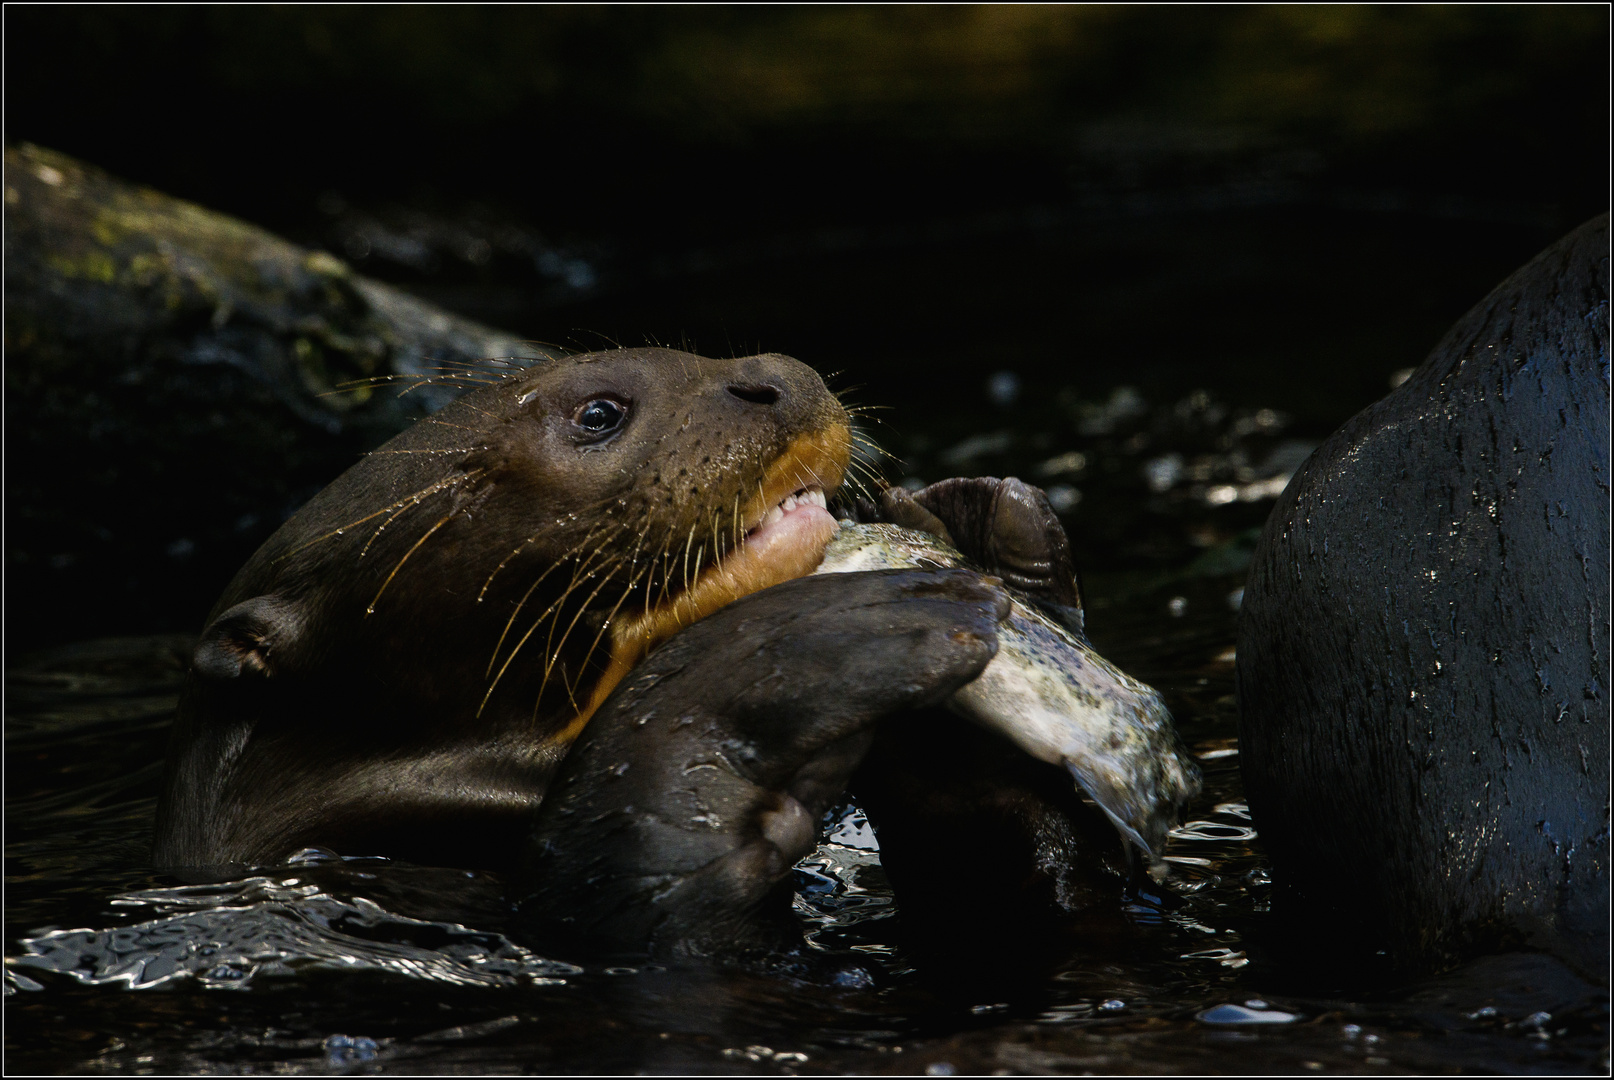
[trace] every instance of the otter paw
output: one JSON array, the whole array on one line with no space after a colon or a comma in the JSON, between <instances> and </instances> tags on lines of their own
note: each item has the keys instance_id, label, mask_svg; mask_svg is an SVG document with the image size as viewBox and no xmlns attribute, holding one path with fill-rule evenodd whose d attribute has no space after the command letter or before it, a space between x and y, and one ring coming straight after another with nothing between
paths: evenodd
<instances>
[{"instance_id":1,"label":"otter paw","mask_svg":"<svg viewBox=\"0 0 1614 1080\"><path fill-rule=\"evenodd\" d=\"M534 932L588 950L701 951L713 934L730 943L789 913L789 869L816 844L819 818L840 794L868 748L876 721L889 714L941 702L981 672L997 650L996 627L1009 611L1007 594L969 570L842 573L794 580L737 601L675 636L633 671L598 710L569 752L540 807L517 886L523 920Z\"/></svg>"}]
</instances>

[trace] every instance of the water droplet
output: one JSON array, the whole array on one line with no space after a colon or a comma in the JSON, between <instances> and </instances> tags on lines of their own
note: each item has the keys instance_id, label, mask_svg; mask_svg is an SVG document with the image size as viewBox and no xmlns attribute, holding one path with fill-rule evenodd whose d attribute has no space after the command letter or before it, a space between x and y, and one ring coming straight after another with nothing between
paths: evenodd
<instances>
[{"instance_id":1,"label":"water droplet","mask_svg":"<svg viewBox=\"0 0 1614 1080\"><path fill-rule=\"evenodd\" d=\"M1206 1024L1230 1025L1289 1023L1299 1019L1297 1015L1273 1009L1253 1009L1243 1006L1229 1003L1215 1006L1199 1013L1196 1018Z\"/></svg>"}]
</instances>

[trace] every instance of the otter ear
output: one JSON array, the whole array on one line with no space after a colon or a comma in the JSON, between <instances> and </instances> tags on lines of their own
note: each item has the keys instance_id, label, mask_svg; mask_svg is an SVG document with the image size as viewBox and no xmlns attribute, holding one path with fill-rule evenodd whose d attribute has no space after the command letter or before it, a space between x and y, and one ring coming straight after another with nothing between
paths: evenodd
<instances>
[{"instance_id":1,"label":"otter ear","mask_svg":"<svg viewBox=\"0 0 1614 1080\"><path fill-rule=\"evenodd\" d=\"M275 595L264 595L236 604L207 625L193 653L193 671L203 678L222 681L247 676L268 679L283 670L292 647L300 637L304 621L299 605Z\"/></svg>"}]
</instances>

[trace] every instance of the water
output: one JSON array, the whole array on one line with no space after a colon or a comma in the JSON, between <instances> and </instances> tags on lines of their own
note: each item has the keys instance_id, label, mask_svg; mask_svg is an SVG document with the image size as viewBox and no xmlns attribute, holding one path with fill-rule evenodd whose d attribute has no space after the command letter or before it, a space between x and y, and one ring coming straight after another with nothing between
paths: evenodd
<instances>
[{"instance_id":1,"label":"water","mask_svg":"<svg viewBox=\"0 0 1614 1080\"><path fill-rule=\"evenodd\" d=\"M851 807L798 872L798 910L818 967L798 974L602 968L529 952L507 936L501 883L494 876L313 853L230 883L185 882L146 868L157 777L189 637L125 638L18 656L75 637L192 629L233 572L307 491L271 493L220 521L216 500L189 498L184 454L198 422L123 407L109 435L64 430L64 504L9 505L8 540L31 557L9 577L6 724L6 1064L12 1072L1145 1072L1607 1072L1607 996L1547 958L1519 953L1375 997L1340 1000L1287 969L1263 941L1270 874L1240 789L1232 692L1234 619L1253 536L1300 457L1424 356L1455 318L1542 247L1606 205L1606 141L1604 31L1492 8L1476 19L1319 9L1328 40L1263 30L1269 9L1227 10L1231 34L1165 10L1135 23L1100 10L1088 33L1031 47L1079 50L1077 73L1000 112L991 86L1022 69L993 51L1014 20L941 66L905 25L850 15L915 58L846 80L847 38L778 25L791 57L822 55L834 92L794 130L744 120L749 108L796 99L724 91L787 65L707 62L755 54L753 20L682 35L682 16L577 21L553 39L518 11L505 21L306 20L294 10L111 19L102 8L23 8L20 86L76 71L62 93L14 95L13 135L80 154L123 175L271 227L469 317L573 349L664 342L719 356L774 349L815 364L855 401L893 408L868 418L907 486L954 475L1015 475L1044 486L1069 528L1098 651L1163 693L1207 780L1166 851L1174 875L1157 895L1116 896L1109 922L1047 949L1046 972L996 978L904 949L900 909ZM153 483L77 486L132 445L150 446ZM245 467L317 474L313 447L267 440ZM959 953L984 930L970 910L973 852L955 852ZM537 80L486 79L486 56L540 57ZM664 56L717 90L668 97ZM151 102L185 100L192 125L152 123ZM886 82L898 106L837 112ZM1266 92L1285 71L1308 74L1292 101Z\"/></svg>"},{"instance_id":2,"label":"water","mask_svg":"<svg viewBox=\"0 0 1614 1080\"><path fill-rule=\"evenodd\" d=\"M781 1073L1203 1072L1606 1071L1607 995L1540 954L1493 957L1421 985L1349 1000L1312 989L1263 947L1271 875L1240 788L1233 693L1234 624L1251 533L1302 452L1276 411L1228 406L1205 393L1150 403L1134 390L1088 399L1041 394L1009 437L959 450L967 436L899 445L914 479L966 468L1016 473L1081 492L1064 518L1078 548L1111 570L1084 579L1090 635L1105 657L1162 691L1206 780L1165 849L1171 875L1161 887L1116 894L1110 922L1058 944L1025 976L1007 956L999 973L908 950L872 832L851 803L831 812L823 844L795 872L808 961L765 973L656 965L624 969L535 954L509 936L501 883L494 875L309 851L231 882L186 882L145 866L158 774L189 642L179 635L96 640L18 660L7 674L7 1068L19 1072L622 1072ZM957 939L970 939L971 851L956 852Z\"/></svg>"}]
</instances>

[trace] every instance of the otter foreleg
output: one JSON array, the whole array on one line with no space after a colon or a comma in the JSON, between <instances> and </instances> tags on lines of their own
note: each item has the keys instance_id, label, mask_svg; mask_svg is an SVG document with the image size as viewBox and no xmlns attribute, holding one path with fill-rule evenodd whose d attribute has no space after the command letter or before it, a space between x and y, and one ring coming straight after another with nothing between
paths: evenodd
<instances>
[{"instance_id":1,"label":"otter foreleg","mask_svg":"<svg viewBox=\"0 0 1614 1080\"><path fill-rule=\"evenodd\" d=\"M996 626L1009 610L1006 595L969 571L876 571L800 579L748 596L683 632L643 663L600 709L571 750L539 811L516 892L527 927L539 937L607 951L689 954L775 944L779 917L788 914L790 869L817 841L819 820L867 751L875 721L892 712L935 704L980 673L996 652Z\"/></svg>"}]
</instances>

